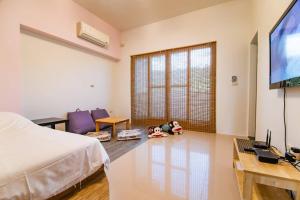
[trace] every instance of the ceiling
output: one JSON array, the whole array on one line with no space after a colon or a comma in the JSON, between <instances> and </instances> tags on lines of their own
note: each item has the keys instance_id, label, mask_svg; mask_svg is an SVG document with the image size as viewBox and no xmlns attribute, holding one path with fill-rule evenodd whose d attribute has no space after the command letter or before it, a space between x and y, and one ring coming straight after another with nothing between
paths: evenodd
<instances>
[{"instance_id":1,"label":"ceiling","mask_svg":"<svg viewBox=\"0 0 300 200\"><path fill-rule=\"evenodd\" d=\"M232 0L73 0L90 11L115 27L122 31L148 24L176 16L196 10L209 7L218 4L230 1Z\"/></svg>"}]
</instances>

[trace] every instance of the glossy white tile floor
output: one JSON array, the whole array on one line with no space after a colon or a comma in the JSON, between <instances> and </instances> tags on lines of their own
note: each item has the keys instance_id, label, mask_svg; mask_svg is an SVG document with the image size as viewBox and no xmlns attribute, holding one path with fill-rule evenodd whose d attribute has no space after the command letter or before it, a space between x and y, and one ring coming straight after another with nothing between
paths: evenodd
<instances>
[{"instance_id":1,"label":"glossy white tile floor","mask_svg":"<svg viewBox=\"0 0 300 200\"><path fill-rule=\"evenodd\" d=\"M113 162L110 169L110 200L158 200L162 199L167 200L171 199L178 200L188 199L193 200L239 200L239 196L234 173L232 166L232 137L219 135L191 132L185 132L185 134L180 136L171 136L161 139L152 139L139 146Z\"/></svg>"}]
</instances>

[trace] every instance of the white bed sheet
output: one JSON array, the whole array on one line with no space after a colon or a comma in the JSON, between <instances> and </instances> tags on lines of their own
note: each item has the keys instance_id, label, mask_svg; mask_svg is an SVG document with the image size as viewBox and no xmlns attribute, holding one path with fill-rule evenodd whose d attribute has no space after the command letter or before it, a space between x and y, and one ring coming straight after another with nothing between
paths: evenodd
<instances>
[{"instance_id":1,"label":"white bed sheet","mask_svg":"<svg viewBox=\"0 0 300 200\"><path fill-rule=\"evenodd\" d=\"M88 137L51 129L46 127L41 127L22 117L16 114L0 112L0 199L18 199L27 200L46 199L60 193L94 173L104 164L107 171L109 163L109 158L104 148L98 140Z\"/></svg>"}]
</instances>

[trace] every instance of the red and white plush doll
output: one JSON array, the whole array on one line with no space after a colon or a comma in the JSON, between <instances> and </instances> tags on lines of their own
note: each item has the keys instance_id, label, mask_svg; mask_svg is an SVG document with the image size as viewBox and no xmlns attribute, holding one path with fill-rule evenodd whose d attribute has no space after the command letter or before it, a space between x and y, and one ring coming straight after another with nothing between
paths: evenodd
<instances>
[{"instance_id":1,"label":"red and white plush doll","mask_svg":"<svg viewBox=\"0 0 300 200\"><path fill-rule=\"evenodd\" d=\"M168 135L166 133L162 132L162 129L160 127L152 126L150 128L149 126L148 133L148 137L151 138L156 138L167 137Z\"/></svg>"},{"instance_id":2,"label":"red and white plush doll","mask_svg":"<svg viewBox=\"0 0 300 200\"><path fill-rule=\"evenodd\" d=\"M170 128L168 132L168 133L172 135L176 134L180 135L183 134L183 129L179 124L177 121L172 121L168 123L168 124Z\"/></svg>"}]
</instances>

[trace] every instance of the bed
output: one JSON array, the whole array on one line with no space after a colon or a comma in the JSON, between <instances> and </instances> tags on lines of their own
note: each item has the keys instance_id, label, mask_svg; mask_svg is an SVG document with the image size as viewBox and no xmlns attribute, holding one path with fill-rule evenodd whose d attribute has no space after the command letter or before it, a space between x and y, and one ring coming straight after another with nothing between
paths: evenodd
<instances>
[{"instance_id":1,"label":"bed","mask_svg":"<svg viewBox=\"0 0 300 200\"><path fill-rule=\"evenodd\" d=\"M109 158L104 148L98 140L88 137L51 129L46 127L41 127L33 123L29 120L19 115L12 113L0 112L0 199L26 199L32 200L39 199L47 199L60 193L83 180L94 173L102 167L107 170L109 166Z\"/></svg>"}]
</instances>

